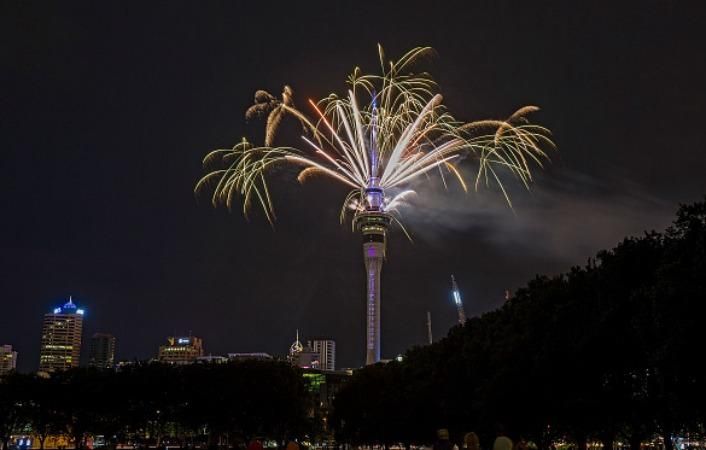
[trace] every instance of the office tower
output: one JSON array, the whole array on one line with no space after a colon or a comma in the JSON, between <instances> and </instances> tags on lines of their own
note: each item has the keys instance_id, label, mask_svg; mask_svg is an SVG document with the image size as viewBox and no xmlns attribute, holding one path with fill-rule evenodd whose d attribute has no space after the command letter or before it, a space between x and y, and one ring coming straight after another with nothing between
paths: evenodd
<instances>
[{"instance_id":1,"label":"office tower","mask_svg":"<svg viewBox=\"0 0 706 450\"><path fill-rule=\"evenodd\" d=\"M17 352L13 350L11 345L0 345L0 376L3 376L16 369L17 357Z\"/></svg>"},{"instance_id":2,"label":"office tower","mask_svg":"<svg viewBox=\"0 0 706 450\"><path fill-rule=\"evenodd\" d=\"M45 373L77 367L79 362L81 346L84 309L79 308L75 305L70 297L66 303L54 309L52 313L45 314L43 324L41 342L39 372Z\"/></svg>"},{"instance_id":3,"label":"office tower","mask_svg":"<svg viewBox=\"0 0 706 450\"><path fill-rule=\"evenodd\" d=\"M336 347L335 340L328 338L314 338L309 342L309 346L313 351L319 355L319 369L327 371L335 371Z\"/></svg>"},{"instance_id":4,"label":"office tower","mask_svg":"<svg viewBox=\"0 0 706 450\"><path fill-rule=\"evenodd\" d=\"M116 338L110 334L104 333L95 333L91 338L89 344L89 360L88 364L90 367L103 368L113 368L115 365L115 356Z\"/></svg>"}]
</instances>

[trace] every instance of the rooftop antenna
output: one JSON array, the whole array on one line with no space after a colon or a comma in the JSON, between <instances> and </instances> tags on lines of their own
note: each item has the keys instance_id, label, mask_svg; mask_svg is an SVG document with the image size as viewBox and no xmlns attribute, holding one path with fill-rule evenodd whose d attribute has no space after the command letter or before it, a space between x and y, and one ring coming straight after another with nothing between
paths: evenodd
<instances>
[{"instance_id":1,"label":"rooftop antenna","mask_svg":"<svg viewBox=\"0 0 706 450\"><path fill-rule=\"evenodd\" d=\"M427 325L428 343L430 346L433 342L432 327L431 318L431 314L428 310L427 313Z\"/></svg>"},{"instance_id":2,"label":"rooftop antenna","mask_svg":"<svg viewBox=\"0 0 706 450\"><path fill-rule=\"evenodd\" d=\"M463 325L466 321L466 316L461 297L459 289L454 276L452 273L451 277L453 297L457 308L458 320L459 324Z\"/></svg>"}]
</instances>

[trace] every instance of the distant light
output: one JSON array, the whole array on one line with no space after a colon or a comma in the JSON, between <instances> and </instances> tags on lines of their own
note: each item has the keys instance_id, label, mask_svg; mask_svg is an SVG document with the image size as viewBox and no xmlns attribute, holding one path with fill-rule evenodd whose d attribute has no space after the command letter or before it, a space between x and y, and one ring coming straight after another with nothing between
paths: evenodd
<instances>
[{"instance_id":1,"label":"distant light","mask_svg":"<svg viewBox=\"0 0 706 450\"><path fill-rule=\"evenodd\" d=\"M85 313L84 309L77 309L76 313L80 315L84 315L84 311Z\"/></svg>"},{"instance_id":2,"label":"distant light","mask_svg":"<svg viewBox=\"0 0 706 450\"><path fill-rule=\"evenodd\" d=\"M61 308L54 308L53 312L54 314L58 314L61 313Z\"/></svg>"},{"instance_id":3,"label":"distant light","mask_svg":"<svg viewBox=\"0 0 706 450\"><path fill-rule=\"evenodd\" d=\"M177 342L180 344L188 344L190 341L190 339L188 338L179 338Z\"/></svg>"},{"instance_id":4,"label":"distant light","mask_svg":"<svg viewBox=\"0 0 706 450\"><path fill-rule=\"evenodd\" d=\"M395 359L397 360L395 361L401 362L403 361L403 357L402 355L398 355Z\"/></svg>"}]
</instances>

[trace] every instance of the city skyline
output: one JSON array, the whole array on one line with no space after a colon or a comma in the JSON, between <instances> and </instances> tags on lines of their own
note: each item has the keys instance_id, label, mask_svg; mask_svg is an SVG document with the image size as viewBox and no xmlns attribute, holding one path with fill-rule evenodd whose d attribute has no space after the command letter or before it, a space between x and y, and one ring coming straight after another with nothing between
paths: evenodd
<instances>
[{"instance_id":1,"label":"city skyline","mask_svg":"<svg viewBox=\"0 0 706 450\"><path fill-rule=\"evenodd\" d=\"M382 272L382 358L389 358L427 340L426 312L430 310L435 337L442 336L458 317L449 301L448 276L453 273L461 286L466 314L471 317L502 305L506 288L515 291L539 273L559 273L614 245L624 236L667 227L678 205L702 198L705 191L704 130L683 126L698 116L706 94L699 87L706 74L706 62L693 56L705 52L702 18L674 4L652 1L601 8L555 2L543 9L524 4L472 4L429 11L421 2L402 9L384 5L286 7L274 15L262 5L176 5L168 13L156 5L61 8L57 5L3 5L0 24L4 58L0 59L0 81L6 86L0 120L0 144L3 148L0 183L6 198L0 230L0 266L6 299L0 321L0 343L14 346L21 371L32 371L38 359L42 316L69 294L87 306L84 337L105 330L118 338L120 357L148 359L166 335L193 330L216 355L234 351L280 352L291 343L291 331L297 328L336 338L340 366L358 366L364 359L365 282L360 263L360 240L348 227L326 226L337 221L338 207L310 209L298 202L302 193L316 195L316 203L335 205L340 192L312 180L310 187L284 183L273 186L279 220L273 230L258 213L245 221L238 212L215 211L190 191L202 173L200 157L214 146L230 146L243 136L258 137L261 124L242 120L256 88L279 93L284 84L292 84L299 107L336 89L355 64L372 71L378 66L374 53L378 41L394 56L415 45L431 45L438 53L427 62L443 88L448 106L461 117L504 117L523 104L541 105L540 122L550 127L561 150L530 193L513 195L514 211L507 211L498 192L464 194L457 190L429 189L417 201L434 204L451 195L455 204L447 215L436 209L407 218L414 244L395 233L386 249L391 261ZM270 26L287 30L292 39L269 36L258 17L271 17ZM297 123L283 122L283 133L299 135ZM374 18L386 26L360 27Z\"/></svg>"},{"instance_id":2,"label":"city skyline","mask_svg":"<svg viewBox=\"0 0 706 450\"><path fill-rule=\"evenodd\" d=\"M175 334L166 338L167 343L162 342L157 351L150 356L141 358L136 356L120 355L116 352L117 338L106 331L92 332L89 336L84 329L86 310L84 303L80 308L70 296L45 314L42 329L42 342L39 349L40 357L39 364L22 368L21 372L34 372L47 373L79 367L92 367L100 369L116 369L122 364L129 364L135 361L156 362L171 364L189 364L199 362L221 362L231 360L258 359L273 359L271 354L257 350L241 351L230 350L217 355L206 351L203 339L195 336L191 331L187 334ZM329 337L314 336L306 339L306 347L302 346L300 352L316 354L316 367L304 366L327 371L334 371L336 366L336 340ZM14 350L12 344L1 344L0 349L0 375L17 369L18 352ZM292 347L274 352L275 357L283 360L290 359ZM297 342L299 342L299 330L297 329ZM291 361L297 366L299 361Z\"/></svg>"}]
</instances>

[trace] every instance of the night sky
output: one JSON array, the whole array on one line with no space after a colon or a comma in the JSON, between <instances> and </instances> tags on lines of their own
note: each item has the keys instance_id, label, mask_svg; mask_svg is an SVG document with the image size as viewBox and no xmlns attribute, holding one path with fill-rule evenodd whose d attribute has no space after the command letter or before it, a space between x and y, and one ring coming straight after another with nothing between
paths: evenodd
<instances>
[{"instance_id":1,"label":"night sky","mask_svg":"<svg viewBox=\"0 0 706 450\"><path fill-rule=\"evenodd\" d=\"M426 187L405 217L415 243L393 231L382 286L382 353L389 358L425 340L426 310L431 311L435 336L440 337L454 324L455 312L450 296L450 274L456 274L470 316L501 305L505 288L517 289L538 273L556 274L617 243L624 236L667 226L680 202L701 200L706 192L706 127L702 124L706 99L706 5L701 1L521 2L467 0L454 5L448 2L290 2L279 6L271 2L48 2L4 1L0 3L0 287L0 344L12 344L18 352L21 371L37 370L42 316L70 295L86 308L85 337L99 330L117 336L119 359L151 358L167 335L189 333L202 337L208 354L258 350L283 355L299 327L304 336L327 335L338 340L338 366L360 366L364 359L364 277L360 237L337 220L344 189L320 178L301 186L287 170L273 184L278 220L273 230L259 212L246 221L238 211L214 210L206 197L195 198L192 189L203 172L200 159L211 149L230 146L244 136L261 143L263 123L245 121L243 113L260 87L277 94L289 83L302 110L307 100L345 89L344 80L356 64L368 71L376 71L378 41L392 58L417 45L431 45L438 53L424 65L439 80L446 104L458 119L503 118L527 103L543 107L533 120L552 129L560 151L529 193L509 179L515 210L508 210L496 188L465 195L457 188Z\"/></svg>"}]
</instances>

